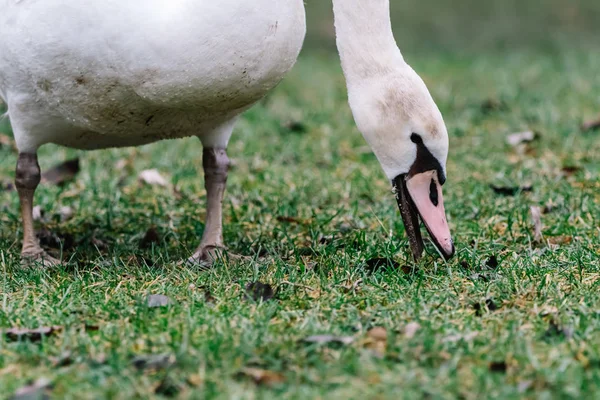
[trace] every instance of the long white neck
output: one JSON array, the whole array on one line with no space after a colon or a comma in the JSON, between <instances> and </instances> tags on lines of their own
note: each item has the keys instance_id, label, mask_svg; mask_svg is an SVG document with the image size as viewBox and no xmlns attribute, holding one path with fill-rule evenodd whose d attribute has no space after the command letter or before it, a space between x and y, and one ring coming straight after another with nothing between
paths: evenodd
<instances>
[{"instance_id":1,"label":"long white neck","mask_svg":"<svg viewBox=\"0 0 600 400\"><path fill-rule=\"evenodd\" d=\"M349 87L356 81L371 77L384 75L389 71L405 64L394 38L391 25L389 0L333 0L337 46L345 76Z\"/></svg>"}]
</instances>

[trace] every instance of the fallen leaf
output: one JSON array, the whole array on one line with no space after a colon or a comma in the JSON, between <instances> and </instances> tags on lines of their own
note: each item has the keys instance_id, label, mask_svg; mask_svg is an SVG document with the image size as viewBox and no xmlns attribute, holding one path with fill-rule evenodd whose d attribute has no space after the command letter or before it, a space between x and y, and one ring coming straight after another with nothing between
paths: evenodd
<instances>
[{"instance_id":1,"label":"fallen leaf","mask_svg":"<svg viewBox=\"0 0 600 400\"><path fill-rule=\"evenodd\" d=\"M53 167L42 174L42 182L47 183L54 184L58 186L62 186L68 182L73 180L77 174L80 170L80 162L79 158L75 158L64 162Z\"/></svg>"},{"instance_id":2,"label":"fallen leaf","mask_svg":"<svg viewBox=\"0 0 600 400\"><path fill-rule=\"evenodd\" d=\"M519 393L523 393L530 389L533 386L534 382L533 380L526 380L519 382L519 384L517 385L517 389Z\"/></svg>"},{"instance_id":3,"label":"fallen leaf","mask_svg":"<svg viewBox=\"0 0 600 400\"><path fill-rule=\"evenodd\" d=\"M147 297L147 306L150 308L165 307L173 304L173 301L167 296L159 294L152 294Z\"/></svg>"},{"instance_id":4,"label":"fallen leaf","mask_svg":"<svg viewBox=\"0 0 600 400\"><path fill-rule=\"evenodd\" d=\"M267 301L273 298L274 294L273 288L269 284L265 284L260 281L249 283L246 287L246 298L258 302L259 300L263 301Z\"/></svg>"},{"instance_id":5,"label":"fallen leaf","mask_svg":"<svg viewBox=\"0 0 600 400\"><path fill-rule=\"evenodd\" d=\"M513 147L523 143L528 143L533 141L540 137L534 131L526 131L522 132L515 133L508 135L506 139L507 143Z\"/></svg>"},{"instance_id":6,"label":"fallen leaf","mask_svg":"<svg viewBox=\"0 0 600 400\"><path fill-rule=\"evenodd\" d=\"M281 374L277 372L256 368L243 368L240 372L242 376L245 376L252 379L254 383L258 385L273 386L285 382L285 377Z\"/></svg>"},{"instance_id":7,"label":"fallen leaf","mask_svg":"<svg viewBox=\"0 0 600 400\"><path fill-rule=\"evenodd\" d=\"M69 351L64 351L60 356L56 357L51 357L50 359L52 363L54 368L58 368L68 366L72 364L73 362L72 353Z\"/></svg>"},{"instance_id":8,"label":"fallen leaf","mask_svg":"<svg viewBox=\"0 0 600 400\"><path fill-rule=\"evenodd\" d=\"M445 343L454 343L462 341L468 342L473 340L474 338L478 336L478 332L474 331L469 333L463 334L458 334L450 335L446 337L441 340Z\"/></svg>"},{"instance_id":9,"label":"fallen leaf","mask_svg":"<svg viewBox=\"0 0 600 400\"><path fill-rule=\"evenodd\" d=\"M38 206L34 206L32 210L32 216L34 221L40 221L43 219L44 213L43 208L42 210L41 206L37 205Z\"/></svg>"},{"instance_id":10,"label":"fallen leaf","mask_svg":"<svg viewBox=\"0 0 600 400\"><path fill-rule=\"evenodd\" d=\"M157 244L160 243L161 239L159 234L154 226L148 229L145 234L143 238L140 240L139 247L143 249L150 248L153 244Z\"/></svg>"},{"instance_id":11,"label":"fallen leaf","mask_svg":"<svg viewBox=\"0 0 600 400\"><path fill-rule=\"evenodd\" d=\"M561 169L562 173L566 176L571 176L583 170L583 168L579 166L563 166Z\"/></svg>"},{"instance_id":12,"label":"fallen leaf","mask_svg":"<svg viewBox=\"0 0 600 400\"><path fill-rule=\"evenodd\" d=\"M404 328L404 334L405 338L410 339L412 339L415 335L417 331L421 328L420 324L416 322L409 322Z\"/></svg>"},{"instance_id":13,"label":"fallen leaf","mask_svg":"<svg viewBox=\"0 0 600 400\"><path fill-rule=\"evenodd\" d=\"M13 149L16 149L15 143L13 139L9 136L3 133L0 133L0 147L5 147Z\"/></svg>"},{"instance_id":14,"label":"fallen leaf","mask_svg":"<svg viewBox=\"0 0 600 400\"><path fill-rule=\"evenodd\" d=\"M73 217L74 213L73 209L71 207L67 206L64 206L59 209L59 213L61 222L64 222L68 220Z\"/></svg>"},{"instance_id":15,"label":"fallen leaf","mask_svg":"<svg viewBox=\"0 0 600 400\"><path fill-rule=\"evenodd\" d=\"M160 173L157 169L150 169L142 171L138 176L138 179L142 182L152 186L156 185L165 187L168 186L168 182Z\"/></svg>"},{"instance_id":16,"label":"fallen leaf","mask_svg":"<svg viewBox=\"0 0 600 400\"><path fill-rule=\"evenodd\" d=\"M377 327L372 328L367 332L367 336L372 339L376 341L386 341L387 339L387 332L385 328L379 326Z\"/></svg>"},{"instance_id":17,"label":"fallen leaf","mask_svg":"<svg viewBox=\"0 0 600 400\"><path fill-rule=\"evenodd\" d=\"M506 372L507 370L507 365L505 361L495 361L489 363L488 368L491 372Z\"/></svg>"},{"instance_id":18,"label":"fallen leaf","mask_svg":"<svg viewBox=\"0 0 600 400\"><path fill-rule=\"evenodd\" d=\"M39 378L33 383L18 389L17 390L10 399L13 400L44 400L50 398L49 391L53 388L50 380L46 378Z\"/></svg>"},{"instance_id":19,"label":"fallen leaf","mask_svg":"<svg viewBox=\"0 0 600 400\"><path fill-rule=\"evenodd\" d=\"M585 132L595 130L600 128L600 118L596 119L587 121L582 124L581 129L581 130Z\"/></svg>"},{"instance_id":20,"label":"fallen leaf","mask_svg":"<svg viewBox=\"0 0 600 400\"><path fill-rule=\"evenodd\" d=\"M327 344L331 343L335 344L348 345L354 342L354 338L350 336L338 336L328 335L316 335L310 336L302 340L304 343L321 344Z\"/></svg>"},{"instance_id":21,"label":"fallen leaf","mask_svg":"<svg viewBox=\"0 0 600 400\"><path fill-rule=\"evenodd\" d=\"M490 186L495 193L498 194L505 196L514 196L518 193L527 192L531 192L533 188L529 184L529 186L504 187L502 186L490 185Z\"/></svg>"},{"instance_id":22,"label":"fallen leaf","mask_svg":"<svg viewBox=\"0 0 600 400\"><path fill-rule=\"evenodd\" d=\"M280 222L293 223L303 225L307 224L307 222L297 217L287 216L277 216L276 219Z\"/></svg>"},{"instance_id":23,"label":"fallen leaf","mask_svg":"<svg viewBox=\"0 0 600 400\"><path fill-rule=\"evenodd\" d=\"M385 328L381 327L374 327L367 332L367 336L368 340L364 347L369 349L373 352L376 357L381 358L385 356L387 345L387 332Z\"/></svg>"},{"instance_id":24,"label":"fallen leaf","mask_svg":"<svg viewBox=\"0 0 600 400\"><path fill-rule=\"evenodd\" d=\"M131 362L134 367L139 370L160 370L165 369L172 365L175 361L175 357L170 354L161 354L157 355L144 355L135 357Z\"/></svg>"},{"instance_id":25,"label":"fallen leaf","mask_svg":"<svg viewBox=\"0 0 600 400\"><path fill-rule=\"evenodd\" d=\"M370 273L375 273L381 269L388 270L396 270L401 268L400 264L392 259L386 258L373 258L365 261L365 269Z\"/></svg>"},{"instance_id":26,"label":"fallen leaf","mask_svg":"<svg viewBox=\"0 0 600 400\"><path fill-rule=\"evenodd\" d=\"M539 243L543 240L542 227L541 215L541 211L540 207L536 206L531 206L530 209L533 224L534 228L534 241Z\"/></svg>"},{"instance_id":27,"label":"fallen leaf","mask_svg":"<svg viewBox=\"0 0 600 400\"><path fill-rule=\"evenodd\" d=\"M549 243L553 245L566 245L572 243L573 239L573 237L569 235L561 235L557 236L547 237L548 244Z\"/></svg>"},{"instance_id":28,"label":"fallen leaf","mask_svg":"<svg viewBox=\"0 0 600 400\"><path fill-rule=\"evenodd\" d=\"M35 329L19 328L12 328L5 331L5 335L8 340L11 341L28 340L34 342L40 341L44 337L48 337L53 335L61 331L63 327L57 326L53 326L49 327L40 327Z\"/></svg>"}]
</instances>

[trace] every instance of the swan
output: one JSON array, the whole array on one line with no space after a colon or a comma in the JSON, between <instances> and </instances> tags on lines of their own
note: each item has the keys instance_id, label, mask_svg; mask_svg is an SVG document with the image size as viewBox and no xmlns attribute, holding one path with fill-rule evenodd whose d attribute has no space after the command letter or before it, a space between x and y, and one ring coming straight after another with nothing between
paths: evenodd
<instances>
[{"instance_id":1,"label":"swan","mask_svg":"<svg viewBox=\"0 0 600 400\"><path fill-rule=\"evenodd\" d=\"M207 213L205 229L199 246L187 261L211 263L225 247L222 234L222 205L229 163L227 145L238 117L278 84L295 63L303 44L306 28L303 0L270 1L210 0L109 0L84 2L71 0L0 0L0 97L6 104L18 151L15 180L20 203L23 232L22 261L49 266L61 263L42 249L35 235L32 214L34 194L41 175L36 150L48 143L86 150L141 145L161 140L197 136L203 147L202 159L207 195ZM414 258L419 258L424 247L418 224L420 217L443 257L452 257L454 248L445 215L441 187L446 178L445 170L448 148L448 136L441 114L420 77L405 62L393 38L389 10L389 0L333 0L337 43L348 90L348 98L357 126L373 150L394 189Z\"/></svg>"}]
</instances>

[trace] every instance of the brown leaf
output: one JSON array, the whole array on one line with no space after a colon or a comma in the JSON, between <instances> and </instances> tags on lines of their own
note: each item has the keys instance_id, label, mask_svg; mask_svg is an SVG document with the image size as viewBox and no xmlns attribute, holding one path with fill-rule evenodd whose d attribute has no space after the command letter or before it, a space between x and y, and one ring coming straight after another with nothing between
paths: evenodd
<instances>
[{"instance_id":1,"label":"brown leaf","mask_svg":"<svg viewBox=\"0 0 600 400\"><path fill-rule=\"evenodd\" d=\"M469 333L463 334L458 334L450 335L446 337L441 340L445 343L454 343L462 341L469 342L473 340L474 338L478 336L478 332L474 331Z\"/></svg>"},{"instance_id":2,"label":"brown leaf","mask_svg":"<svg viewBox=\"0 0 600 400\"><path fill-rule=\"evenodd\" d=\"M54 368L58 368L68 366L72 364L74 362L72 357L72 353L69 351L64 351L60 356L56 357L51 357L50 359L52 362Z\"/></svg>"},{"instance_id":3,"label":"brown leaf","mask_svg":"<svg viewBox=\"0 0 600 400\"><path fill-rule=\"evenodd\" d=\"M531 206L530 209L533 224L534 230L534 241L539 243L543 240L542 227L541 215L541 211L540 207L536 206Z\"/></svg>"},{"instance_id":4,"label":"brown leaf","mask_svg":"<svg viewBox=\"0 0 600 400\"><path fill-rule=\"evenodd\" d=\"M48 170L42 174L42 182L47 183L54 184L58 186L62 186L68 182L73 180L77 174L80 170L80 162L79 158L75 158L64 162Z\"/></svg>"},{"instance_id":5,"label":"brown leaf","mask_svg":"<svg viewBox=\"0 0 600 400\"><path fill-rule=\"evenodd\" d=\"M152 186L156 185L165 187L168 186L168 181L162 176L158 170L155 169L143 170L138 176L138 179L142 182Z\"/></svg>"},{"instance_id":6,"label":"brown leaf","mask_svg":"<svg viewBox=\"0 0 600 400\"><path fill-rule=\"evenodd\" d=\"M13 139L9 136L3 133L0 133L0 147L5 147L13 149L16 149L15 143Z\"/></svg>"},{"instance_id":7,"label":"brown leaf","mask_svg":"<svg viewBox=\"0 0 600 400\"><path fill-rule=\"evenodd\" d=\"M559 235L561 236L557 236L547 237L548 244L549 243L553 245L567 245L573 242L573 237L569 235Z\"/></svg>"},{"instance_id":8,"label":"brown leaf","mask_svg":"<svg viewBox=\"0 0 600 400\"><path fill-rule=\"evenodd\" d=\"M303 225L307 224L307 222L301 218L289 216L277 216L276 219L280 222L293 223Z\"/></svg>"},{"instance_id":9,"label":"brown leaf","mask_svg":"<svg viewBox=\"0 0 600 400\"><path fill-rule=\"evenodd\" d=\"M420 324L416 322L409 322L404 328L404 334L405 338L410 339L412 339L415 335L417 331L421 328Z\"/></svg>"},{"instance_id":10,"label":"brown leaf","mask_svg":"<svg viewBox=\"0 0 600 400\"><path fill-rule=\"evenodd\" d=\"M52 384L50 380L46 378L40 378L31 384L20 388L15 392L11 398L11 400L35 400L50 399L49 392L52 388Z\"/></svg>"},{"instance_id":11,"label":"brown leaf","mask_svg":"<svg viewBox=\"0 0 600 400\"><path fill-rule=\"evenodd\" d=\"M253 380L255 384L259 385L272 386L286 382L285 381L285 377L281 374L277 372L256 368L244 368L240 371L241 375L248 377Z\"/></svg>"},{"instance_id":12,"label":"brown leaf","mask_svg":"<svg viewBox=\"0 0 600 400\"><path fill-rule=\"evenodd\" d=\"M570 176L574 175L579 172L583 170L583 168L579 166L569 165L565 166L564 165L561 169L562 173L566 176Z\"/></svg>"},{"instance_id":13,"label":"brown leaf","mask_svg":"<svg viewBox=\"0 0 600 400\"><path fill-rule=\"evenodd\" d=\"M167 306L172 305L174 302L167 296L159 294L152 294L147 297L147 306L150 308L164 307Z\"/></svg>"},{"instance_id":14,"label":"brown leaf","mask_svg":"<svg viewBox=\"0 0 600 400\"><path fill-rule=\"evenodd\" d=\"M35 329L19 328L12 328L5 331L5 335L8 340L11 341L28 340L34 342L40 341L44 337L48 337L54 335L62 330L62 326L52 326L50 327L40 327Z\"/></svg>"},{"instance_id":15,"label":"brown leaf","mask_svg":"<svg viewBox=\"0 0 600 400\"><path fill-rule=\"evenodd\" d=\"M507 136L506 140L508 144L514 147L520 144L524 143L528 143L533 141L537 139L539 135L532 131L527 131L521 132L511 134Z\"/></svg>"},{"instance_id":16,"label":"brown leaf","mask_svg":"<svg viewBox=\"0 0 600 400\"><path fill-rule=\"evenodd\" d=\"M367 336L372 339L376 341L387 341L387 332L385 328L383 327L378 326L371 329L367 332Z\"/></svg>"},{"instance_id":17,"label":"brown leaf","mask_svg":"<svg viewBox=\"0 0 600 400\"><path fill-rule=\"evenodd\" d=\"M149 248L153 245L151 244L156 244L160 243L161 239L159 234L155 227L153 226L148 229L145 234L143 238L140 240L139 247L143 249Z\"/></svg>"},{"instance_id":18,"label":"brown leaf","mask_svg":"<svg viewBox=\"0 0 600 400\"><path fill-rule=\"evenodd\" d=\"M304 343L313 344L330 344L328 343L337 344L348 345L354 342L354 338L350 336L336 336L330 335L324 334L326 335L316 335L310 336L302 340Z\"/></svg>"},{"instance_id":19,"label":"brown leaf","mask_svg":"<svg viewBox=\"0 0 600 400\"><path fill-rule=\"evenodd\" d=\"M249 283L246 287L246 298L257 302L260 300L267 301L273 298L274 294L273 288L269 284L265 284L260 281Z\"/></svg>"},{"instance_id":20,"label":"brown leaf","mask_svg":"<svg viewBox=\"0 0 600 400\"><path fill-rule=\"evenodd\" d=\"M600 128L600 118L596 119L587 121L582 124L581 129L581 130L585 132L595 130Z\"/></svg>"}]
</instances>

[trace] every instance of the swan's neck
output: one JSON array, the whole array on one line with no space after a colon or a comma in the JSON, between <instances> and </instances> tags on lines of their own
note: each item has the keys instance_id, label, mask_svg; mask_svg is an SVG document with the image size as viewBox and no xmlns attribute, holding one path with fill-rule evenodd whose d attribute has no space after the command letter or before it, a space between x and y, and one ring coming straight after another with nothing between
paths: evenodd
<instances>
[{"instance_id":1,"label":"swan's neck","mask_svg":"<svg viewBox=\"0 0 600 400\"><path fill-rule=\"evenodd\" d=\"M381 76L403 65L404 61L393 36L390 17L390 9L389 0L333 0L337 45L341 60L343 70L349 85L356 81L371 77Z\"/></svg>"}]
</instances>

